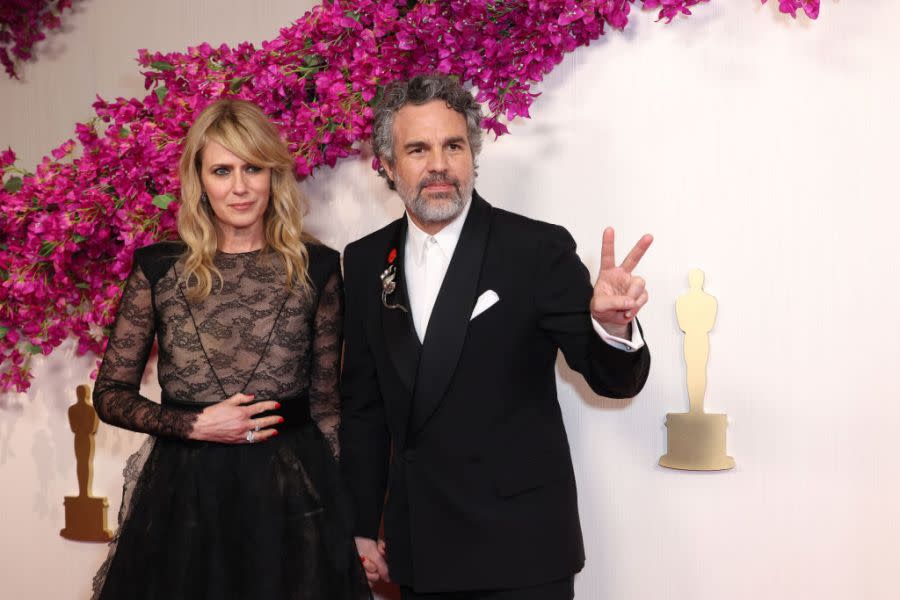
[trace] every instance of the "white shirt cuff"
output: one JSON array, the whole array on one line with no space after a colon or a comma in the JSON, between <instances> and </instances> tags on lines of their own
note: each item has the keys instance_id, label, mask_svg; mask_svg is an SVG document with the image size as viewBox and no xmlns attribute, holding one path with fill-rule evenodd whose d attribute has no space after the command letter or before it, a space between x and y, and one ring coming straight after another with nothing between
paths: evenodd
<instances>
[{"instance_id":1,"label":"white shirt cuff","mask_svg":"<svg viewBox=\"0 0 900 600\"><path fill-rule=\"evenodd\" d=\"M595 331L605 343L617 349L628 352L634 352L640 350L645 344L636 320L632 322L632 335L630 340L610 335L595 319L590 318Z\"/></svg>"}]
</instances>

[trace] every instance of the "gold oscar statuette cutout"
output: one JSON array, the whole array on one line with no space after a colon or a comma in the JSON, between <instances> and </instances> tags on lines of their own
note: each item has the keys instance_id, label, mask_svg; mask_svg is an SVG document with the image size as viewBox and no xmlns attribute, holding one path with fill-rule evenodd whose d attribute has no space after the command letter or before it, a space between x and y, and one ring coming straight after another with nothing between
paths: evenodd
<instances>
[{"instance_id":1,"label":"gold oscar statuette cutout","mask_svg":"<svg viewBox=\"0 0 900 600\"><path fill-rule=\"evenodd\" d=\"M669 413L666 418L667 436L667 453L658 460L661 466L675 469L703 471L727 470L735 466L734 458L726 455L726 438L727 414L706 414L703 409L707 378L707 365L709 353L709 334L716 320L717 302L715 298L703 291L704 273L697 268L689 273L690 291L676 300L676 314L679 325L684 333L684 353L690 409L688 413Z\"/></svg>"},{"instance_id":2,"label":"gold oscar statuette cutout","mask_svg":"<svg viewBox=\"0 0 900 600\"><path fill-rule=\"evenodd\" d=\"M64 500L65 512L65 528L60 531L61 536L70 540L100 542L110 541L112 533L107 527L107 516L108 500L104 497L94 497L90 494L93 471L94 437L99 425L99 419L90 401L91 388L86 385L78 385L77 390L77 402L68 409L68 419L74 435L74 448L76 460L79 491L78 496L66 496Z\"/></svg>"}]
</instances>

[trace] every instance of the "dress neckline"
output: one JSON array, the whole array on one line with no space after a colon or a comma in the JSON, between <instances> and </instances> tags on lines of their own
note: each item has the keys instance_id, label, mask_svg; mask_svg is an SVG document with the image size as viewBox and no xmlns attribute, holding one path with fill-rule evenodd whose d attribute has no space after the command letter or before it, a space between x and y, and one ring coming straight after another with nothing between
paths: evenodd
<instances>
[{"instance_id":1,"label":"dress neckline","mask_svg":"<svg viewBox=\"0 0 900 600\"><path fill-rule=\"evenodd\" d=\"M240 252L227 252L217 249L216 252L217 255L226 256L240 256L256 254L260 253L262 249L257 249L248 251Z\"/></svg>"}]
</instances>

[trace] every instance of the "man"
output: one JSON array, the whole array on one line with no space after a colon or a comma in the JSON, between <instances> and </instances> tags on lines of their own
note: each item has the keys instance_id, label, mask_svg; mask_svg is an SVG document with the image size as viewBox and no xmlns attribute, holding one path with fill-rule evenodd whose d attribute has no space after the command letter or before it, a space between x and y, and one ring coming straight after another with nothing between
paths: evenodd
<instances>
[{"instance_id":1,"label":"man","mask_svg":"<svg viewBox=\"0 0 900 600\"><path fill-rule=\"evenodd\" d=\"M585 564L573 468L556 392L554 365L559 348L572 368L582 373L595 392L610 397L631 397L641 390L649 370L649 355L633 319L647 300L643 279L630 274L653 239L645 235L619 267L613 263L613 230L604 231L601 273L592 291L588 272L575 253L575 243L565 229L493 208L474 191L475 159L481 147L480 108L471 95L450 78L424 75L388 88L375 116L374 147L389 185L404 199L406 216L346 247L344 260L346 312L341 438L342 464L355 502L357 547L371 580L390 579L400 584L404 600L429 599L553 600L573 597L573 576ZM383 515L386 545L375 543Z\"/></svg>"}]
</instances>

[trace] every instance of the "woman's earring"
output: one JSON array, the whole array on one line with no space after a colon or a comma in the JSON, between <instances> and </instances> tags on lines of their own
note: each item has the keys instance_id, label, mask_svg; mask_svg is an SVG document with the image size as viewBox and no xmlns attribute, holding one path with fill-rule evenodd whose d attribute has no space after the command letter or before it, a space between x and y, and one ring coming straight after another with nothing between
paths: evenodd
<instances>
[{"instance_id":1,"label":"woman's earring","mask_svg":"<svg viewBox=\"0 0 900 600\"><path fill-rule=\"evenodd\" d=\"M201 204L208 205L209 203L208 197L206 193L202 192L200 196L200 200Z\"/></svg>"}]
</instances>

